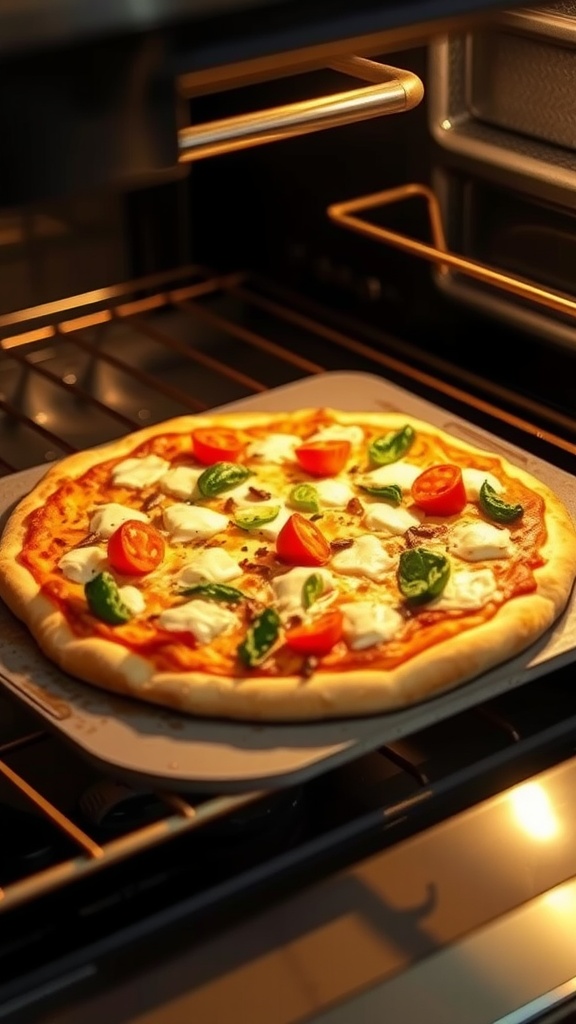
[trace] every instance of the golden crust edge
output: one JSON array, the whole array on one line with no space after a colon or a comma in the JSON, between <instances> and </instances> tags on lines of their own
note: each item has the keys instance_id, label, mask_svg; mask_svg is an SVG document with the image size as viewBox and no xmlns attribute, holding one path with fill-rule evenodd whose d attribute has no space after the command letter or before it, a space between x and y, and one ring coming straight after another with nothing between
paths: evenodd
<instances>
[{"instance_id":1,"label":"golden crust edge","mask_svg":"<svg viewBox=\"0 0 576 1024\"><path fill-rule=\"evenodd\" d=\"M389 673L379 669L346 674L321 672L304 684L300 677L232 679L195 673L154 673L146 660L119 645L96 638L78 639L68 627L64 617L40 592L29 570L15 561L26 534L26 519L69 476L79 476L103 459L121 457L157 433L186 432L199 425L225 421L230 425L243 426L266 425L271 418L307 418L317 408L289 412L241 413L180 417L152 426L105 445L69 456L53 467L14 509L0 542L0 595L14 614L28 626L44 653L65 671L103 689L199 715L277 721L358 716L399 709L467 681L521 652L542 636L568 604L576 570L576 533L568 512L548 486L498 453L473 446L431 423L396 413L346 413L326 407L325 411L339 422L384 424L393 427L409 420L417 428L446 435L461 450L496 456L509 476L515 476L545 499L548 535L543 554L550 560L535 572L539 593L516 598L503 606L489 622L441 643ZM447 673L438 681L433 677L440 667ZM183 699L182 687L189 690ZM124 672L127 664L132 674Z\"/></svg>"}]
</instances>

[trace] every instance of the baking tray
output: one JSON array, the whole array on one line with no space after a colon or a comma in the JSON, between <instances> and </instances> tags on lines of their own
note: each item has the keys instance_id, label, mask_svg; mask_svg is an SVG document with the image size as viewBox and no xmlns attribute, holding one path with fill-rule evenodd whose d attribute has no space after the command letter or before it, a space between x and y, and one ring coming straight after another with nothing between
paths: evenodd
<instances>
[{"instance_id":1,"label":"baking tray","mask_svg":"<svg viewBox=\"0 0 576 1024\"><path fill-rule=\"evenodd\" d=\"M231 793L290 786L509 690L516 688L555 668L576 660L576 598L573 593L567 610L547 634L519 656L473 680L406 709L363 718L304 724L262 724L198 719L104 692L64 674L45 659L24 627L0 602L0 683L103 772L140 789L167 789L203 793ZM576 519L575 478L430 403L372 374L336 372L317 375L224 407L220 411L249 410L277 411L327 405L345 410L396 411L431 422L463 440L502 455L549 484ZM25 495L47 469L43 465L3 479L0 501L0 522L2 526L15 502Z\"/></svg>"}]
</instances>

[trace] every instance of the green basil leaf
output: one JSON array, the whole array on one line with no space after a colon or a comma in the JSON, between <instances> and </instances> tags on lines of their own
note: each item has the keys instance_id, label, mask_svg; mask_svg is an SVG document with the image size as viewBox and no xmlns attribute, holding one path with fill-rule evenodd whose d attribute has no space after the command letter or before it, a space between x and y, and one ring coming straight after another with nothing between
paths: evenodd
<instances>
[{"instance_id":1,"label":"green basil leaf","mask_svg":"<svg viewBox=\"0 0 576 1024\"><path fill-rule=\"evenodd\" d=\"M501 523L509 523L522 516L524 511L523 506L519 503L514 505L506 502L499 496L486 479L479 490L479 503L482 510L487 517Z\"/></svg>"},{"instance_id":2,"label":"green basil leaf","mask_svg":"<svg viewBox=\"0 0 576 1024\"><path fill-rule=\"evenodd\" d=\"M394 506L400 505L402 500L402 492L400 487L395 484L379 487L375 487L360 485L360 489L373 496L381 498Z\"/></svg>"},{"instance_id":3,"label":"green basil leaf","mask_svg":"<svg viewBox=\"0 0 576 1024\"><path fill-rule=\"evenodd\" d=\"M209 582L198 584L180 591L183 596L195 596L209 600L231 603L237 603L246 599L246 595L237 589L223 584Z\"/></svg>"},{"instance_id":4,"label":"green basil leaf","mask_svg":"<svg viewBox=\"0 0 576 1024\"><path fill-rule=\"evenodd\" d=\"M199 477L197 483L198 490L205 497L213 497L233 488L246 480L253 473L246 467L237 463L223 462L217 462L206 469Z\"/></svg>"},{"instance_id":5,"label":"green basil leaf","mask_svg":"<svg viewBox=\"0 0 576 1024\"><path fill-rule=\"evenodd\" d=\"M439 553L421 547L403 551L400 557L398 573L398 582L401 593L411 604L423 604L439 596L443 591L448 581L450 574L450 563L447 557Z\"/></svg>"},{"instance_id":6,"label":"green basil leaf","mask_svg":"<svg viewBox=\"0 0 576 1024\"><path fill-rule=\"evenodd\" d=\"M312 573L305 581L302 588L301 602L304 609L308 609L322 594L324 589L324 584L322 578L319 573Z\"/></svg>"},{"instance_id":7,"label":"green basil leaf","mask_svg":"<svg viewBox=\"0 0 576 1024\"><path fill-rule=\"evenodd\" d=\"M90 610L97 618L111 625L119 625L127 622L132 618L132 614L121 599L118 586L114 578L109 572L104 571L99 573L86 583L84 587L85 596Z\"/></svg>"},{"instance_id":8,"label":"green basil leaf","mask_svg":"<svg viewBox=\"0 0 576 1024\"><path fill-rule=\"evenodd\" d=\"M259 505L257 509L249 508L236 511L231 521L238 527L245 530L254 530L272 521L278 516L280 509L280 505Z\"/></svg>"},{"instance_id":9,"label":"green basil leaf","mask_svg":"<svg viewBox=\"0 0 576 1024\"><path fill-rule=\"evenodd\" d=\"M369 447L369 455L372 462L377 465L386 465L397 461L404 456L411 446L415 438L415 430L407 423L403 428L395 432L390 432L374 440Z\"/></svg>"},{"instance_id":10,"label":"green basil leaf","mask_svg":"<svg viewBox=\"0 0 576 1024\"><path fill-rule=\"evenodd\" d=\"M278 637L280 628L280 619L278 613L272 608L266 608L253 621L243 642L238 646L237 651L240 660L248 667L256 667L265 659Z\"/></svg>"},{"instance_id":11,"label":"green basil leaf","mask_svg":"<svg viewBox=\"0 0 576 1024\"><path fill-rule=\"evenodd\" d=\"M315 513L319 512L320 508L320 504L317 490L313 485L306 483L301 483L294 486L289 493L289 501L291 506L302 512Z\"/></svg>"}]
</instances>

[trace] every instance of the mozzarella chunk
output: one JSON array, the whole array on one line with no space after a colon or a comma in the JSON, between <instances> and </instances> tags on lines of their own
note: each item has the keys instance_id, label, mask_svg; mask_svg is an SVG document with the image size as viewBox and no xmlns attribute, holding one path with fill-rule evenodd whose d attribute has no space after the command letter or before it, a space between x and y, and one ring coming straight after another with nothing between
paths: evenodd
<instances>
[{"instance_id":1,"label":"mozzarella chunk","mask_svg":"<svg viewBox=\"0 0 576 1024\"><path fill-rule=\"evenodd\" d=\"M510 530L504 528L500 528L483 521L465 521L455 525L449 535L447 543L448 550L457 556L467 561L479 561L506 557L510 556L512 550Z\"/></svg>"},{"instance_id":2,"label":"mozzarella chunk","mask_svg":"<svg viewBox=\"0 0 576 1024\"><path fill-rule=\"evenodd\" d=\"M360 426L354 425L345 425L333 424L329 426L321 429L306 440L310 442L329 440L344 440L348 441L353 445L361 444L364 439L364 431Z\"/></svg>"},{"instance_id":3,"label":"mozzarella chunk","mask_svg":"<svg viewBox=\"0 0 576 1024\"><path fill-rule=\"evenodd\" d=\"M136 520L146 522L150 521L148 516L139 510L135 509L115 503L110 503L97 507L94 511L90 520L90 532L95 533L105 539L110 537L120 525L129 520Z\"/></svg>"},{"instance_id":4,"label":"mozzarella chunk","mask_svg":"<svg viewBox=\"0 0 576 1024\"><path fill-rule=\"evenodd\" d=\"M481 608L492 599L498 599L501 595L492 570L488 568L484 568L477 570L460 570L452 573L441 596L434 604L434 608L446 610L473 610Z\"/></svg>"},{"instance_id":5,"label":"mozzarella chunk","mask_svg":"<svg viewBox=\"0 0 576 1024\"><path fill-rule=\"evenodd\" d=\"M170 463L157 455L151 454L140 458L129 458L117 464L112 471L112 480L115 485L138 489L155 483L170 469Z\"/></svg>"},{"instance_id":6,"label":"mozzarella chunk","mask_svg":"<svg viewBox=\"0 0 576 1024\"><path fill-rule=\"evenodd\" d=\"M326 507L341 508L346 506L351 499L355 496L355 492L351 486L345 481L332 478L328 478L315 481L314 486L322 505Z\"/></svg>"},{"instance_id":7,"label":"mozzarella chunk","mask_svg":"<svg viewBox=\"0 0 576 1024\"><path fill-rule=\"evenodd\" d=\"M248 445L246 453L249 458L255 457L260 458L266 462L279 464L295 458L294 449L303 442L297 435L273 433L265 437Z\"/></svg>"},{"instance_id":8,"label":"mozzarella chunk","mask_svg":"<svg viewBox=\"0 0 576 1024\"><path fill-rule=\"evenodd\" d=\"M224 548L209 548L199 551L191 563L185 566L179 574L178 581L179 585L187 587L202 582L226 583L243 574L239 565Z\"/></svg>"},{"instance_id":9,"label":"mozzarella chunk","mask_svg":"<svg viewBox=\"0 0 576 1024\"><path fill-rule=\"evenodd\" d=\"M104 550L96 546L86 546L73 549L62 556L58 563L58 567L67 579L80 584L85 584L102 570L106 562Z\"/></svg>"},{"instance_id":10,"label":"mozzarella chunk","mask_svg":"<svg viewBox=\"0 0 576 1024\"><path fill-rule=\"evenodd\" d=\"M234 627L237 621L236 615L228 609L214 602L205 601L200 599L194 599L182 605L168 609L160 614L158 621L161 627L169 631L180 632L191 632L200 644L205 644L210 642L216 637Z\"/></svg>"},{"instance_id":11,"label":"mozzarella chunk","mask_svg":"<svg viewBox=\"0 0 576 1024\"><path fill-rule=\"evenodd\" d=\"M164 510L163 517L164 525L175 542L202 539L209 539L226 528L229 522L228 517L203 506L189 505L185 503L177 503Z\"/></svg>"},{"instance_id":12,"label":"mozzarella chunk","mask_svg":"<svg viewBox=\"0 0 576 1024\"><path fill-rule=\"evenodd\" d=\"M386 503L373 502L367 505L363 521L364 525L369 529L392 536L405 534L409 528L419 526L423 515L416 511L409 510L404 507L394 507Z\"/></svg>"},{"instance_id":13,"label":"mozzarella chunk","mask_svg":"<svg viewBox=\"0 0 576 1024\"><path fill-rule=\"evenodd\" d=\"M379 580L392 565L394 560L386 551L377 537L368 534L357 537L351 546L335 554L331 561L331 567L339 573L347 575L367 577L373 580Z\"/></svg>"},{"instance_id":14,"label":"mozzarella chunk","mask_svg":"<svg viewBox=\"0 0 576 1024\"><path fill-rule=\"evenodd\" d=\"M280 531L292 514L290 510L281 506L278 515L271 521L261 526L256 530L251 531L251 533L257 534L268 540L275 541Z\"/></svg>"},{"instance_id":15,"label":"mozzarella chunk","mask_svg":"<svg viewBox=\"0 0 576 1024\"><path fill-rule=\"evenodd\" d=\"M409 492L415 480L423 472L422 467L417 466L408 462L399 461L391 464L382 466L365 474L359 482L362 486L377 487L389 486L395 484L399 486L403 493Z\"/></svg>"},{"instance_id":16,"label":"mozzarella chunk","mask_svg":"<svg viewBox=\"0 0 576 1024\"><path fill-rule=\"evenodd\" d=\"M181 499L190 499L195 496L197 481L203 470L202 468L181 465L168 470L160 479L160 486L162 490Z\"/></svg>"},{"instance_id":17,"label":"mozzarella chunk","mask_svg":"<svg viewBox=\"0 0 576 1024\"><path fill-rule=\"evenodd\" d=\"M365 601L339 605L344 617L343 625L344 637L349 647L353 650L361 650L375 645L381 642L390 640L401 631L404 625L404 621L400 613L390 606L382 603Z\"/></svg>"},{"instance_id":18,"label":"mozzarella chunk","mask_svg":"<svg viewBox=\"0 0 576 1024\"><path fill-rule=\"evenodd\" d=\"M144 597L141 592L137 587L130 585L126 585L119 588L119 597L131 614L136 615L144 611L146 606Z\"/></svg>"},{"instance_id":19,"label":"mozzarella chunk","mask_svg":"<svg viewBox=\"0 0 576 1024\"><path fill-rule=\"evenodd\" d=\"M480 489L484 482L487 481L497 494L503 492L504 488L500 481L491 473L473 468L462 468L462 475L467 498L470 501L478 501Z\"/></svg>"},{"instance_id":20,"label":"mozzarella chunk","mask_svg":"<svg viewBox=\"0 0 576 1024\"><path fill-rule=\"evenodd\" d=\"M295 567L287 572L272 578L271 584L277 608L281 616L289 616L290 614L301 613L303 609L302 598L303 587L306 581L312 574L319 575L323 583L323 594L331 592L334 588L333 578L330 572L324 568L306 567Z\"/></svg>"}]
</instances>

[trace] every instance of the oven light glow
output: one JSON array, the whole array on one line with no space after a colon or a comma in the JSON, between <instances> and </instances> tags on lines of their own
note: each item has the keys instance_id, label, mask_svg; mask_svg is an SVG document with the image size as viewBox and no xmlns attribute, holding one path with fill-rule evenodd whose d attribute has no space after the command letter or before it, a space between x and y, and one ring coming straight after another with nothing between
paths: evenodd
<instances>
[{"instance_id":1,"label":"oven light glow","mask_svg":"<svg viewBox=\"0 0 576 1024\"><path fill-rule=\"evenodd\" d=\"M554 838L559 831L559 823L548 795L544 787L537 783L528 783L518 787L510 793L509 798L514 816L520 827L530 836L535 839L545 841Z\"/></svg>"},{"instance_id":2,"label":"oven light glow","mask_svg":"<svg viewBox=\"0 0 576 1024\"><path fill-rule=\"evenodd\" d=\"M576 915L576 894L573 885L561 885L544 894L544 902L551 908L556 911L572 915Z\"/></svg>"}]
</instances>

